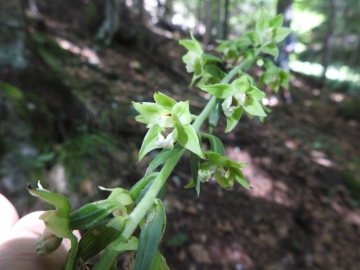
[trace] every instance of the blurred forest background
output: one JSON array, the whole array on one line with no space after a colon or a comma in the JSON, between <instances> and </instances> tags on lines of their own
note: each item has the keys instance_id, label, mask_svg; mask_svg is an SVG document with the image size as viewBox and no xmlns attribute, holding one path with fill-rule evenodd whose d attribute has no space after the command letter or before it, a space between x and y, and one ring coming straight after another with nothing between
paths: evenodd
<instances>
[{"instance_id":1,"label":"blurred forest background","mask_svg":"<svg viewBox=\"0 0 360 270\"><path fill-rule=\"evenodd\" d=\"M169 191L164 200L168 214L168 225L161 249L171 269L357 269L360 264L360 48L360 2L356 0L60 0L0 0L0 191L14 203L21 215L37 209L50 208L28 195L25 184L41 180L44 187L68 196L74 208L108 196L96 187L130 187L143 175L149 161L157 154L155 150L138 164L137 154L146 130L132 119L136 113L130 101L151 101L156 88L178 100L190 100L192 112L199 112L207 100L196 87L189 88L191 78L180 59L186 50L177 43L180 38L188 38L191 30L208 52L215 53L216 40L235 39L255 26L258 10L265 8L271 16L281 13L285 14L285 25L292 28L296 42L295 50L290 56L292 104L285 104L275 95L269 94L265 101L272 111L264 124L243 117L234 132L225 136L223 123L215 132L223 141L229 158L250 164L243 171L253 189L248 191L238 187L226 191L212 183L205 184L198 199L194 191L182 189L191 176L186 155L169 179ZM258 78L262 68L260 63L248 72ZM125 253L119 260L127 260Z\"/></svg>"}]
</instances>

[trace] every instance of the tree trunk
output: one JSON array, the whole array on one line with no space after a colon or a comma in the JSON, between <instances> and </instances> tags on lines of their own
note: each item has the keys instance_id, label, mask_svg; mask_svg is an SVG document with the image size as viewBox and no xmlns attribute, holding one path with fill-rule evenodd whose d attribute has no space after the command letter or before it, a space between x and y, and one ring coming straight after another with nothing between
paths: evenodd
<instances>
[{"instance_id":1,"label":"tree trunk","mask_svg":"<svg viewBox=\"0 0 360 270\"><path fill-rule=\"evenodd\" d=\"M120 25L120 16L121 12L124 7L124 0L106 0L105 11L105 19L101 26L96 35L96 39L99 41L103 42L107 45L110 45L114 36L118 30Z\"/></svg>"},{"instance_id":2,"label":"tree trunk","mask_svg":"<svg viewBox=\"0 0 360 270\"><path fill-rule=\"evenodd\" d=\"M292 8L293 0L278 0L277 4L276 13L277 14L284 14L284 19L283 26L286 27L290 27L292 16Z\"/></svg>"},{"instance_id":3,"label":"tree trunk","mask_svg":"<svg viewBox=\"0 0 360 270\"><path fill-rule=\"evenodd\" d=\"M229 0L225 0L224 14L223 27L223 31L222 38L225 40L229 39L228 38L229 27L228 23L229 19L229 5L230 1Z\"/></svg>"},{"instance_id":4,"label":"tree trunk","mask_svg":"<svg viewBox=\"0 0 360 270\"><path fill-rule=\"evenodd\" d=\"M326 81L326 73L331 60L331 56L333 40L335 23L335 19L336 1L338 0L330 0L329 3L329 13L327 17L327 30L324 39L323 47L322 52L322 61L323 71L321 79L321 83L322 87L321 96L322 100L325 100L327 98L328 92Z\"/></svg>"},{"instance_id":5,"label":"tree trunk","mask_svg":"<svg viewBox=\"0 0 360 270\"><path fill-rule=\"evenodd\" d=\"M212 18L211 9L212 7L211 2L213 1L209 0L205 0L205 7L204 5L205 11L205 29L206 29L204 34L203 43L206 47L210 41L211 35L211 21L212 23L211 16Z\"/></svg>"}]
</instances>

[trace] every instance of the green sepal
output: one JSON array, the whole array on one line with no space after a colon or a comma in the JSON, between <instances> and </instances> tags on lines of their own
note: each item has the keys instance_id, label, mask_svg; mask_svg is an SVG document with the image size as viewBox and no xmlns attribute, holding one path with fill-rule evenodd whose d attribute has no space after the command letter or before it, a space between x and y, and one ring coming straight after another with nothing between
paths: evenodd
<instances>
[{"instance_id":1,"label":"green sepal","mask_svg":"<svg viewBox=\"0 0 360 270\"><path fill-rule=\"evenodd\" d=\"M284 27L279 27L275 29L274 30L273 42L278 43L282 41L292 32L291 29Z\"/></svg>"},{"instance_id":2,"label":"green sepal","mask_svg":"<svg viewBox=\"0 0 360 270\"><path fill-rule=\"evenodd\" d=\"M197 195L199 198L200 190L200 181L198 178L198 172L200 168L200 158L195 154L191 152L190 155L190 167L192 175L192 178L194 182L196 193L197 191Z\"/></svg>"},{"instance_id":3,"label":"green sepal","mask_svg":"<svg viewBox=\"0 0 360 270\"><path fill-rule=\"evenodd\" d=\"M115 200L110 200L108 199L87 204L76 210L71 213L70 214L69 226L70 230L76 230L74 229L82 230L90 228L98 222L103 219L109 215L121 206L119 202Z\"/></svg>"},{"instance_id":4,"label":"green sepal","mask_svg":"<svg viewBox=\"0 0 360 270\"><path fill-rule=\"evenodd\" d=\"M41 186L40 181L38 181L38 188L33 188L29 185L28 184L27 188L30 194L43 200L55 206L61 213L64 217L68 217L70 213L71 208L71 204L69 200L64 196L56 193L51 192L45 189Z\"/></svg>"},{"instance_id":5,"label":"green sepal","mask_svg":"<svg viewBox=\"0 0 360 270\"><path fill-rule=\"evenodd\" d=\"M199 143L199 139L195 130L192 125L188 125L184 126L177 126L177 129L179 133L178 140L179 142L183 147L196 154L201 158L204 158L204 155L202 151Z\"/></svg>"},{"instance_id":6,"label":"green sepal","mask_svg":"<svg viewBox=\"0 0 360 270\"><path fill-rule=\"evenodd\" d=\"M245 109L241 106L238 108L237 108L231 116L227 117L227 125L225 131L225 133L231 132L235 127L239 121L241 117L244 110Z\"/></svg>"},{"instance_id":7,"label":"green sepal","mask_svg":"<svg viewBox=\"0 0 360 270\"><path fill-rule=\"evenodd\" d=\"M159 199L156 199L153 207L148 213L146 217L144 225L142 228L140 233L134 268L136 270L149 270L149 265L151 266L156 254L158 247L160 241L163 235L166 224L166 218L165 209L162 203Z\"/></svg>"},{"instance_id":8,"label":"green sepal","mask_svg":"<svg viewBox=\"0 0 360 270\"><path fill-rule=\"evenodd\" d=\"M139 152L139 161L149 152L159 147L155 145L155 143L158 139L158 135L160 131L161 128L157 125L153 125L148 131L143 141L141 148Z\"/></svg>"},{"instance_id":9,"label":"green sepal","mask_svg":"<svg viewBox=\"0 0 360 270\"><path fill-rule=\"evenodd\" d=\"M182 125L186 125L190 124L192 119L189 108L189 101L184 101L186 102L179 101L181 102L176 103L172 109L172 114L176 114L175 115Z\"/></svg>"},{"instance_id":10,"label":"green sepal","mask_svg":"<svg viewBox=\"0 0 360 270\"><path fill-rule=\"evenodd\" d=\"M234 171L232 172L237 182L241 185L247 189L250 189L251 188L247 181L246 180L243 174L240 169L234 170L234 168L229 168Z\"/></svg>"},{"instance_id":11,"label":"green sepal","mask_svg":"<svg viewBox=\"0 0 360 270\"><path fill-rule=\"evenodd\" d=\"M270 27L269 19L268 15L265 11L264 9L261 9L259 18L258 19L256 23L256 30L259 34L260 33L264 31Z\"/></svg>"},{"instance_id":12,"label":"green sepal","mask_svg":"<svg viewBox=\"0 0 360 270\"><path fill-rule=\"evenodd\" d=\"M248 96L248 99L243 106L246 112L254 116L266 117L267 116L263 109L263 108L258 100L254 99L252 96Z\"/></svg>"},{"instance_id":13,"label":"green sepal","mask_svg":"<svg viewBox=\"0 0 360 270\"><path fill-rule=\"evenodd\" d=\"M79 245L79 256L85 261L95 256L105 249L110 243L114 241L121 236L126 224L128 218L120 217L116 217L99 222L92 227L84 234L80 240Z\"/></svg>"},{"instance_id":14,"label":"green sepal","mask_svg":"<svg viewBox=\"0 0 360 270\"><path fill-rule=\"evenodd\" d=\"M136 103L138 102L133 102L133 105L136 110L142 115L145 120L149 123L157 124L161 116L164 109L164 107L160 105L155 103L146 102Z\"/></svg>"},{"instance_id":15,"label":"green sepal","mask_svg":"<svg viewBox=\"0 0 360 270\"><path fill-rule=\"evenodd\" d=\"M170 111L177 102L175 100L168 96L162 93L157 91L156 93L155 91L154 98L155 102Z\"/></svg>"},{"instance_id":16,"label":"green sepal","mask_svg":"<svg viewBox=\"0 0 360 270\"><path fill-rule=\"evenodd\" d=\"M283 14L280 14L276 16L271 19L270 19L269 23L270 27L277 28L282 26L283 22L283 18L284 18Z\"/></svg>"}]
</instances>

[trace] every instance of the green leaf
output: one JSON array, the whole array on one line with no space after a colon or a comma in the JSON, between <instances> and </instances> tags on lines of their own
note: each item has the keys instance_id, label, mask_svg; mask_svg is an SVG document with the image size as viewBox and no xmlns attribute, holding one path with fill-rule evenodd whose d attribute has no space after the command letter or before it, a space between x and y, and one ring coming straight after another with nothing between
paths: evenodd
<instances>
[{"instance_id":1,"label":"green leaf","mask_svg":"<svg viewBox=\"0 0 360 270\"><path fill-rule=\"evenodd\" d=\"M231 85L227 84L214 84L216 85L212 85L204 86L200 87L202 90L217 97L218 98L224 99L231 95L233 91L233 89Z\"/></svg>"},{"instance_id":2,"label":"green leaf","mask_svg":"<svg viewBox=\"0 0 360 270\"><path fill-rule=\"evenodd\" d=\"M132 236L131 236L128 241L119 243L120 244L113 245L115 244L111 245L111 247L112 249L117 251L119 252L130 251L137 250L138 246L138 239L136 237Z\"/></svg>"},{"instance_id":3,"label":"green leaf","mask_svg":"<svg viewBox=\"0 0 360 270\"><path fill-rule=\"evenodd\" d=\"M259 34L260 33L264 31L270 27L269 19L267 14L264 9L261 9L259 18L258 19L256 25L256 30Z\"/></svg>"},{"instance_id":4,"label":"green leaf","mask_svg":"<svg viewBox=\"0 0 360 270\"><path fill-rule=\"evenodd\" d=\"M245 111L251 115L255 116L259 116L264 117L266 116L266 114L263 109L261 105L258 100L255 99L250 96L249 95L249 99L245 102L244 107Z\"/></svg>"},{"instance_id":5,"label":"green leaf","mask_svg":"<svg viewBox=\"0 0 360 270\"><path fill-rule=\"evenodd\" d=\"M242 115L244 109L241 105L239 108L237 108L231 116L227 117L227 125L225 131L225 133L227 133L233 130L239 121Z\"/></svg>"},{"instance_id":6,"label":"green leaf","mask_svg":"<svg viewBox=\"0 0 360 270\"><path fill-rule=\"evenodd\" d=\"M154 259L160 241L163 235L164 230L166 223L166 219L165 208L160 200L156 199L153 208L149 212L146 217L144 225L140 233L138 247L136 256L134 270L148 270Z\"/></svg>"},{"instance_id":7,"label":"green leaf","mask_svg":"<svg viewBox=\"0 0 360 270\"><path fill-rule=\"evenodd\" d=\"M250 85L249 81L248 80L246 75L244 75L239 78L235 80L231 83L231 87L232 85L233 89L236 89L236 92L244 93L249 89Z\"/></svg>"},{"instance_id":8,"label":"green leaf","mask_svg":"<svg viewBox=\"0 0 360 270\"><path fill-rule=\"evenodd\" d=\"M198 137L196 132L192 125L188 125L183 127L187 137L187 140L185 144L183 144L183 148L184 146L185 148L199 156L200 158L204 158L204 155L202 151L200 146ZM180 139L180 135L179 133L179 137ZM179 141L181 144L180 140Z\"/></svg>"},{"instance_id":9,"label":"green leaf","mask_svg":"<svg viewBox=\"0 0 360 270\"><path fill-rule=\"evenodd\" d=\"M276 43L278 43L282 41L292 32L291 29L283 27L279 27L274 30L274 32L275 32L273 37L273 41Z\"/></svg>"},{"instance_id":10,"label":"green leaf","mask_svg":"<svg viewBox=\"0 0 360 270\"><path fill-rule=\"evenodd\" d=\"M151 173L171 157L180 151L180 150L184 148L178 143L176 144L175 144L174 148L170 150L171 149L163 149L150 163L146 171L145 176L149 175Z\"/></svg>"},{"instance_id":11,"label":"green leaf","mask_svg":"<svg viewBox=\"0 0 360 270\"><path fill-rule=\"evenodd\" d=\"M140 103L133 102L133 105L135 108L143 117L148 123L157 124L159 123L159 120L162 115L162 113L164 109L164 107L155 103L144 102Z\"/></svg>"},{"instance_id":12,"label":"green leaf","mask_svg":"<svg viewBox=\"0 0 360 270\"><path fill-rule=\"evenodd\" d=\"M152 172L145 174L145 176L141 179L130 189L129 193L131 197L135 200L137 199L139 194L149 182L153 181L158 175L159 174L158 172L154 173L150 173Z\"/></svg>"},{"instance_id":13,"label":"green leaf","mask_svg":"<svg viewBox=\"0 0 360 270\"><path fill-rule=\"evenodd\" d=\"M195 187L195 183L193 179L185 186L184 187L185 189L189 189Z\"/></svg>"},{"instance_id":14,"label":"green leaf","mask_svg":"<svg viewBox=\"0 0 360 270\"><path fill-rule=\"evenodd\" d=\"M221 104L222 100L218 98L216 99L216 103L214 107L211 111L209 115L209 133L212 133L216 127L220 116L221 108Z\"/></svg>"},{"instance_id":15,"label":"green leaf","mask_svg":"<svg viewBox=\"0 0 360 270\"><path fill-rule=\"evenodd\" d=\"M191 152L190 155L190 167L192 175L193 180L195 185L196 192L198 197L200 193L200 182L198 178L198 172L200 168L200 158L195 154Z\"/></svg>"},{"instance_id":16,"label":"green leaf","mask_svg":"<svg viewBox=\"0 0 360 270\"><path fill-rule=\"evenodd\" d=\"M122 217L115 217L110 219L104 220L96 224L85 233L80 240L79 245L79 256L85 261L95 256L105 249L110 243L114 241L119 237L120 237L125 227L126 221L129 219Z\"/></svg>"},{"instance_id":17,"label":"green leaf","mask_svg":"<svg viewBox=\"0 0 360 270\"><path fill-rule=\"evenodd\" d=\"M139 152L139 161L149 152L154 149L158 148L155 144L155 143L158 139L158 134L160 130L160 127L157 125L155 125L151 127L147 133L143 141L141 148Z\"/></svg>"},{"instance_id":18,"label":"green leaf","mask_svg":"<svg viewBox=\"0 0 360 270\"><path fill-rule=\"evenodd\" d=\"M201 133L201 136L206 138L209 139L210 144L211 148L212 151L220 155L221 156L225 156L225 150L222 141L217 137L213 135L204 133Z\"/></svg>"},{"instance_id":19,"label":"green leaf","mask_svg":"<svg viewBox=\"0 0 360 270\"><path fill-rule=\"evenodd\" d=\"M70 230L76 230L74 229L82 230L90 228L98 222L103 219L109 215L121 206L119 202L115 200L111 200L107 199L108 200L104 200L95 202L87 204L78 209L74 211L70 214L69 227Z\"/></svg>"},{"instance_id":20,"label":"green leaf","mask_svg":"<svg viewBox=\"0 0 360 270\"><path fill-rule=\"evenodd\" d=\"M162 93L157 91L154 95L154 99L156 103L164 107L168 110L170 111L177 102L175 100L168 96Z\"/></svg>"},{"instance_id":21,"label":"green leaf","mask_svg":"<svg viewBox=\"0 0 360 270\"><path fill-rule=\"evenodd\" d=\"M283 22L283 18L284 18L283 14L280 14L276 16L269 21L270 27L277 28L282 26Z\"/></svg>"}]
</instances>

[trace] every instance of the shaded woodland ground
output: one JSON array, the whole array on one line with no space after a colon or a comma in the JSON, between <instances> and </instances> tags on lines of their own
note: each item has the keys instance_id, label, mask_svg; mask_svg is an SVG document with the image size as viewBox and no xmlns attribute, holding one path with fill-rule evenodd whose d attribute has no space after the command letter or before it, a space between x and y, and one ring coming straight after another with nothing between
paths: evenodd
<instances>
[{"instance_id":1,"label":"shaded woodland ground","mask_svg":"<svg viewBox=\"0 0 360 270\"><path fill-rule=\"evenodd\" d=\"M167 227L164 239L160 247L171 269L350 269L360 269L360 210L356 207L357 201L349 188L344 185L347 170L359 165L360 140L360 124L358 120L341 118L339 103L331 100L324 102L319 101L317 86L307 78L296 76L292 82L293 104L274 106L265 123L243 117L237 128L230 135L223 135L224 121L215 132L223 141L228 156L240 162L246 162L250 164L243 171L252 188L248 191L237 185L231 190L223 190L214 182L202 185L201 196L197 198L195 191L183 189L191 177L187 156L179 163L169 181L169 191L164 200L168 215ZM58 59L65 71L81 83L79 88L72 86L71 81L66 84L76 92L99 119L102 112L109 112L107 118L123 138L122 145L124 152L116 155L114 166L118 174L112 181L104 183L99 176L97 182L83 181L76 192L66 191L76 206L95 197L92 190L98 185L113 187L120 185L130 186L143 175L150 158L146 158L140 163L136 162L136 153L146 129L135 122L132 116L131 101L152 101L152 95L156 88L178 100L189 99L193 111L200 110L206 101L197 88L189 88L189 79L185 73L175 72L155 64L138 50L118 45L107 48L99 48L96 56L86 47L92 47L92 42L74 35L66 24L46 19L47 34L64 48L75 53L70 58ZM175 42L166 47L166 53L171 56L174 66L181 66L181 49ZM38 209L45 205L32 202L27 211ZM100 61L100 65L89 64L89 60ZM128 255L124 253L119 259L124 262ZM105 121L100 123L105 126L110 123ZM255 75L259 70L251 70Z\"/></svg>"}]
</instances>

